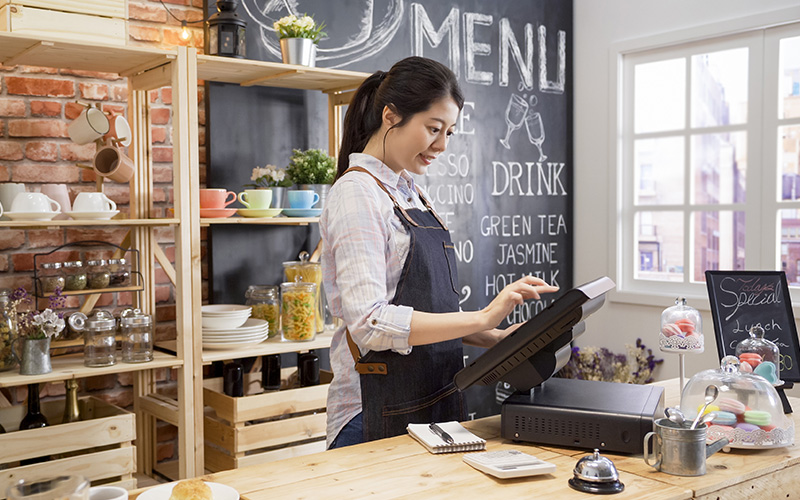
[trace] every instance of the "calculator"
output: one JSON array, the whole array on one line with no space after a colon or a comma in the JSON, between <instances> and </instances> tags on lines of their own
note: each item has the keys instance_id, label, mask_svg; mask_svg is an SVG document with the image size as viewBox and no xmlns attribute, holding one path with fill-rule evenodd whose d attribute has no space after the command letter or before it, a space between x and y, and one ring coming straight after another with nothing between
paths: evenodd
<instances>
[{"instance_id":1,"label":"calculator","mask_svg":"<svg viewBox=\"0 0 800 500\"><path fill-rule=\"evenodd\" d=\"M553 473L556 469L556 465L542 460L531 455L515 450L503 450L501 451L468 453L463 456L463 461L476 469L499 478L512 478Z\"/></svg>"}]
</instances>

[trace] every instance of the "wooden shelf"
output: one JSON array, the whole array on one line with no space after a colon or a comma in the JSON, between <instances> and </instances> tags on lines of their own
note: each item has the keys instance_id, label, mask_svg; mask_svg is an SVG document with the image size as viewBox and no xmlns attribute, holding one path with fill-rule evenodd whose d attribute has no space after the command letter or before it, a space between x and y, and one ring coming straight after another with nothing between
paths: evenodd
<instances>
[{"instance_id":1,"label":"wooden shelf","mask_svg":"<svg viewBox=\"0 0 800 500\"><path fill-rule=\"evenodd\" d=\"M218 82L239 84L243 86L262 86L288 88L332 92L356 89L369 75L365 73L341 70L301 66L270 62L241 59L237 59L197 54L197 71L199 79Z\"/></svg>"},{"instance_id":2,"label":"wooden shelf","mask_svg":"<svg viewBox=\"0 0 800 500\"><path fill-rule=\"evenodd\" d=\"M133 75L165 64L176 58L176 50L168 51L158 49L100 44L83 44L72 41L64 41L55 39L44 39L11 33L0 33L0 63L6 66L21 64L26 65L114 73L126 76Z\"/></svg>"},{"instance_id":3,"label":"wooden shelf","mask_svg":"<svg viewBox=\"0 0 800 500\"><path fill-rule=\"evenodd\" d=\"M0 387L8 387L21 386L33 383L52 382L128 372L134 372L159 368L170 368L182 366L183 362L173 355L155 351L154 361L142 363L124 363L118 360L116 364L105 367L85 367L83 353L72 354L63 356L58 356L51 358L52 372L47 374L39 375L20 375L17 369L0 373Z\"/></svg>"},{"instance_id":4,"label":"wooden shelf","mask_svg":"<svg viewBox=\"0 0 800 500\"><path fill-rule=\"evenodd\" d=\"M133 291L140 291L144 290L143 284L138 286L128 286L109 288L104 288L94 289L88 288L81 290L65 290L61 292L61 296L82 295L88 295L106 293ZM53 296L55 293L46 293L37 298L47 298Z\"/></svg>"},{"instance_id":5,"label":"wooden shelf","mask_svg":"<svg viewBox=\"0 0 800 500\"><path fill-rule=\"evenodd\" d=\"M316 336L314 340L305 342L299 342L285 341L281 340L280 336L273 338L255 346L250 346L243 349L221 350L216 350L204 349L202 356L203 364L208 364L215 361L227 360L266 355L296 352L301 352L314 349L320 349L329 348L332 340L332 334L328 333L323 333Z\"/></svg>"},{"instance_id":6,"label":"wooden shelf","mask_svg":"<svg viewBox=\"0 0 800 500\"><path fill-rule=\"evenodd\" d=\"M70 219L60 220L38 221L22 221L24 220L12 221L4 220L0 221L0 228L4 227L15 228L40 228L63 227L104 226L165 226L176 225L180 223L180 219L176 218L155 218L153 219L118 219L96 220L74 220ZM2 40L0 37L0 44Z\"/></svg>"},{"instance_id":7,"label":"wooden shelf","mask_svg":"<svg viewBox=\"0 0 800 500\"><path fill-rule=\"evenodd\" d=\"M300 217L282 217L260 218L234 217L226 218L200 218L200 224L203 228L212 225L249 224L250 225L290 225L305 226L310 224L319 222L319 217L313 217L306 218Z\"/></svg>"}]
</instances>

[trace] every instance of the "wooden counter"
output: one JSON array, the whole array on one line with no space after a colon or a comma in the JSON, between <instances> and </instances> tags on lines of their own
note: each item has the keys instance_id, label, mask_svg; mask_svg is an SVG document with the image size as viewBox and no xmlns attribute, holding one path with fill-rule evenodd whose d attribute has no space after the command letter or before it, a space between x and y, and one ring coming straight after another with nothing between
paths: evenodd
<instances>
[{"instance_id":1,"label":"wooden counter","mask_svg":"<svg viewBox=\"0 0 800 500\"><path fill-rule=\"evenodd\" d=\"M301 457L204 476L206 480L227 484L237 489L245 500L271 500L277 498L339 499L378 496L382 498L513 498L588 499L592 496L571 489L567 482L578 459L588 454L586 450L539 447L500 439L500 416L495 416L464 423L476 434L487 440L487 451L518 449L557 465L556 474L508 480L500 480L479 472L462 461L462 454L432 455L407 435ZM708 459L706 476L687 478L660 473L645 464L640 456L605 455L613 460L625 485L624 492L608 497L615 499L669 500L692 499L797 498L800 491L800 446L765 450L733 450L729 453L717 453ZM679 399L677 379L657 384L665 387L667 406L676 405ZM800 399L790 398L794 407L800 410ZM795 430L800 429L800 418L795 414Z\"/></svg>"}]
</instances>

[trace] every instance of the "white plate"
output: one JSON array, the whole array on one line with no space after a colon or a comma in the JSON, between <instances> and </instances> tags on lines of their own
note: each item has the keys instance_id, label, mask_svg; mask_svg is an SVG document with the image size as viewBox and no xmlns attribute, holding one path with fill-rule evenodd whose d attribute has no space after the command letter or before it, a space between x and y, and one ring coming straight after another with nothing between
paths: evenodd
<instances>
[{"instance_id":1,"label":"white plate","mask_svg":"<svg viewBox=\"0 0 800 500\"><path fill-rule=\"evenodd\" d=\"M82 212L68 211L63 213L69 216L73 219L80 220L108 220L110 219L119 213L119 210L115 210L111 211L89 212Z\"/></svg>"},{"instance_id":2,"label":"white plate","mask_svg":"<svg viewBox=\"0 0 800 500\"><path fill-rule=\"evenodd\" d=\"M256 318L247 318L240 327L235 327L211 328L203 326L202 330L203 332L214 333L249 333L253 330L267 328L268 326L268 321Z\"/></svg>"},{"instance_id":3,"label":"white plate","mask_svg":"<svg viewBox=\"0 0 800 500\"><path fill-rule=\"evenodd\" d=\"M244 312L249 312L252 310L251 306L240 305L236 304L211 304L202 306L201 311L203 315L209 315L232 314Z\"/></svg>"},{"instance_id":4,"label":"white plate","mask_svg":"<svg viewBox=\"0 0 800 500\"><path fill-rule=\"evenodd\" d=\"M268 334L268 330L263 332L259 332L249 335L234 335L212 336L203 335L203 342L215 343L238 342L254 341L259 339Z\"/></svg>"},{"instance_id":5,"label":"white plate","mask_svg":"<svg viewBox=\"0 0 800 500\"><path fill-rule=\"evenodd\" d=\"M168 500L176 483L168 483L153 487L143 492L136 498L139 500ZM232 487L220 483L208 482L204 482L211 488L214 500L239 500L241 495Z\"/></svg>"},{"instance_id":6,"label":"white plate","mask_svg":"<svg viewBox=\"0 0 800 500\"><path fill-rule=\"evenodd\" d=\"M202 331L203 338L221 338L244 337L251 337L260 335L268 331L268 326L263 328L248 330L243 332L235 331Z\"/></svg>"},{"instance_id":7,"label":"white plate","mask_svg":"<svg viewBox=\"0 0 800 500\"><path fill-rule=\"evenodd\" d=\"M12 220L20 220L43 221L47 221L52 220L56 216L60 214L60 212L5 212L4 215L9 217Z\"/></svg>"},{"instance_id":8,"label":"white plate","mask_svg":"<svg viewBox=\"0 0 800 500\"><path fill-rule=\"evenodd\" d=\"M267 339L267 335L262 339L257 341L247 342L239 342L217 343L209 343L203 342L203 348L212 349L239 349L256 346L260 344Z\"/></svg>"}]
</instances>

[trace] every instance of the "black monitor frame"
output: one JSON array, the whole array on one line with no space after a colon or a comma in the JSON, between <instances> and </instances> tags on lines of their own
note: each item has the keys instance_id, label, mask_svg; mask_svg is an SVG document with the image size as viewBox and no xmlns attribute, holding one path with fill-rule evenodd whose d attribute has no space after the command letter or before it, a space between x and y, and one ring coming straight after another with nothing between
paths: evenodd
<instances>
[{"instance_id":1,"label":"black monitor frame","mask_svg":"<svg viewBox=\"0 0 800 500\"><path fill-rule=\"evenodd\" d=\"M456 387L462 391L473 385L491 385L501 381L509 383L518 391L527 391L548 379L564 366L569 359L571 351L570 343L585 330L584 319L602 307L606 293L615 287L615 283L608 277L602 277L571 289L456 374L454 380Z\"/></svg>"}]
</instances>

